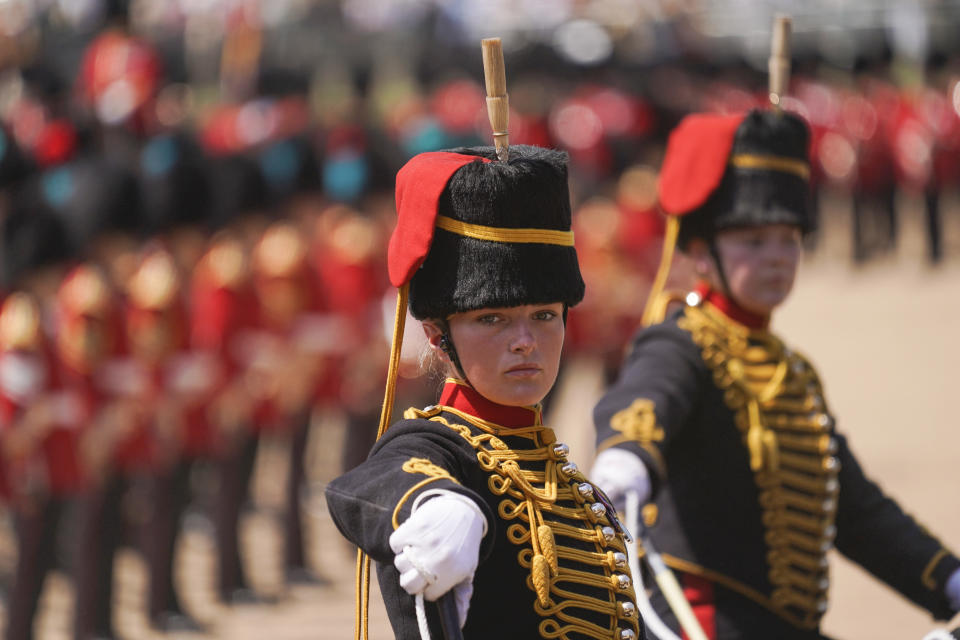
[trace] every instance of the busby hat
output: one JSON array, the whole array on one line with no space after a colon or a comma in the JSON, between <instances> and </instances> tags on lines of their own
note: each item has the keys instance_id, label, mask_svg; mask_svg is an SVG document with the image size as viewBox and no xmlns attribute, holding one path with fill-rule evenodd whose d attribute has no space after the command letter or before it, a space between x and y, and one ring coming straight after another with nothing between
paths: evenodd
<instances>
[{"instance_id":1,"label":"busby hat","mask_svg":"<svg viewBox=\"0 0 960 640\"><path fill-rule=\"evenodd\" d=\"M47 208L42 206L27 194L16 199L13 211L3 219L2 229L3 239L3 287L16 287L22 285L22 279L36 269L66 261L73 256L73 247L68 238L68 233L61 219Z\"/></svg>"},{"instance_id":2,"label":"busby hat","mask_svg":"<svg viewBox=\"0 0 960 640\"><path fill-rule=\"evenodd\" d=\"M234 222L245 215L267 212L269 203L268 187L257 162L246 155L234 154L212 157L209 164L211 195L211 209L208 219L209 226L214 230L222 228Z\"/></svg>"},{"instance_id":3,"label":"busby hat","mask_svg":"<svg viewBox=\"0 0 960 640\"><path fill-rule=\"evenodd\" d=\"M208 214L211 200L209 177L201 150L189 137L181 133L166 133L154 137L147 141L140 152L139 173L139 183L142 196L142 210L144 231L151 234L180 226L202 224Z\"/></svg>"},{"instance_id":4,"label":"busby hat","mask_svg":"<svg viewBox=\"0 0 960 640\"><path fill-rule=\"evenodd\" d=\"M410 309L415 318L445 318L454 313L487 307L503 307L552 302L576 305L584 296L584 287L574 247L567 179L567 155L562 152L528 146L511 146L509 162L498 162L494 147L461 148L446 152L424 153L414 157L398 173L396 190L398 223L390 242L388 260L391 282L397 287L410 283Z\"/></svg>"},{"instance_id":5,"label":"busby hat","mask_svg":"<svg viewBox=\"0 0 960 640\"><path fill-rule=\"evenodd\" d=\"M781 223L798 226L805 232L812 230L813 222L809 189L809 128L801 117L787 112L755 109L746 114L728 115L696 114L686 117L670 135L660 177L659 204L667 216L681 218L678 241L681 249L694 237L709 239L717 232L729 228Z\"/></svg>"}]
</instances>

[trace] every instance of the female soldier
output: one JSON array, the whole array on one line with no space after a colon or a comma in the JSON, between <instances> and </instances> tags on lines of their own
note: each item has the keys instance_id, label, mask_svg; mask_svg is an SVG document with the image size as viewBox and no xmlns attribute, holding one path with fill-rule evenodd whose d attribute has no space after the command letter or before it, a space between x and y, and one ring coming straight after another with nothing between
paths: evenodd
<instances>
[{"instance_id":1,"label":"female soldier","mask_svg":"<svg viewBox=\"0 0 960 640\"><path fill-rule=\"evenodd\" d=\"M820 638L819 625L827 605L827 551L833 546L915 603L942 619L960 610L960 561L908 516L863 473L825 405L821 383L811 364L767 330L770 315L790 293L800 256L802 234L812 227L808 199L808 128L801 119L788 113L755 110L744 116L692 115L671 134L662 170L659 199L682 248L692 258L703 280L681 309L662 323L639 332L620 377L594 410L599 452L593 477L616 502L628 491L636 491L644 503L652 497L660 515L650 537L680 576L708 634L714 638Z\"/></svg>"},{"instance_id":2,"label":"female soldier","mask_svg":"<svg viewBox=\"0 0 960 640\"><path fill-rule=\"evenodd\" d=\"M539 404L555 382L565 327L566 309L582 300L584 290L573 242L565 154L535 147L513 146L508 161L497 161L492 147L420 154L403 167L397 177L398 224L388 250L392 284L409 291L411 313L422 322L429 342L450 372L436 406L411 410L379 440L366 462L332 482L326 491L329 508L340 531L377 561L380 586L397 639L419 639L414 594L434 600L451 588L455 592L464 638L506 637L623 640L641 637L622 532L598 493L568 458L568 451L542 423ZM439 637L439 623L429 606L428 621L433 637Z\"/></svg>"}]
</instances>

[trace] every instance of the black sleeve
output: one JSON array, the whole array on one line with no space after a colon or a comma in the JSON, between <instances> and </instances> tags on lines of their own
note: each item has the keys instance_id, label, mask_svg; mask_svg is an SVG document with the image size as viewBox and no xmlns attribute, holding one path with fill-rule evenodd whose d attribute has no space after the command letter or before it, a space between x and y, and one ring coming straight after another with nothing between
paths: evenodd
<instances>
[{"instance_id":1,"label":"black sleeve","mask_svg":"<svg viewBox=\"0 0 960 640\"><path fill-rule=\"evenodd\" d=\"M593 412L598 452L611 447L623 448L640 456L650 470L654 492L665 481L665 452L683 429L700 398L707 372L699 351L687 332L669 322L643 330L638 336L617 381L607 392L596 406Z\"/></svg>"},{"instance_id":2,"label":"black sleeve","mask_svg":"<svg viewBox=\"0 0 960 640\"><path fill-rule=\"evenodd\" d=\"M479 471L475 451L460 435L444 425L424 419L402 421L392 426L375 446L365 462L331 482L325 490L328 508L337 527L344 536L362 549L377 562L391 564L394 556L388 542L389 536L410 514L411 507L419 493L432 489L443 489L461 493L474 501L487 517L488 529L481 550L481 560L488 554L496 523L490 507L470 486L476 486L475 477Z\"/></svg>"},{"instance_id":3,"label":"black sleeve","mask_svg":"<svg viewBox=\"0 0 960 640\"><path fill-rule=\"evenodd\" d=\"M837 434L840 467L836 546L839 551L910 600L930 612L938 619L946 620L956 613L950 609L944 591L945 583L954 570L960 567L960 560L943 547L941 543L908 515L872 481L865 475L843 436Z\"/></svg>"}]
</instances>

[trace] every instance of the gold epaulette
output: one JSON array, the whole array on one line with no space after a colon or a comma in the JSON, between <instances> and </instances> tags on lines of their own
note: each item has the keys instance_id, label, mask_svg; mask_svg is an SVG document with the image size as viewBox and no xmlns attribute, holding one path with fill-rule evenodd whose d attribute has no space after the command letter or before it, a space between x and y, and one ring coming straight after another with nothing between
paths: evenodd
<instances>
[{"instance_id":1,"label":"gold epaulette","mask_svg":"<svg viewBox=\"0 0 960 640\"><path fill-rule=\"evenodd\" d=\"M248 273L247 257L239 240L230 235L225 234L215 238L212 245L201 261L201 265L212 281L216 286L235 290L247 277Z\"/></svg>"},{"instance_id":2,"label":"gold epaulette","mask_svg":"<svg viewBox=\"0 0 960 640\"><path fill-rule=\"evenodd\" d=\"M4 350L31 350L38 347L40 339L40 310L37 301L29 294L22 292L15 292L6 299L0 312L0 347Z\"/></svg>"},{"instance_id":3,"label":"gold epaulette","mask_svg":"<svg viewBox=\"0 0 960 640\"><path fill-rule=\"evenodd\" d=\"M254 250L254 266L257 271L269 277L288 277L295 273L304 264L306 257L306 246L295 227L288 222L280 222L270 226L258 242Z\"/></svg>"},{"instance_id":4,"label":"gold epaulette","mask_svg":"<svg viewBox=\"0 0 960 640\"><path fill-rule=\"evenodd\" d=\"M75 268L67 277L62 285L58 295L64 309L69 315L80 316L103 317L108 311L110 304L110 290L105 278L98 268L85 264Z\"/></svg>"},{"instance_id":5,"label":"gold epaulette","mask_svg":"<svg viewBox=\"0 0 960 640\"><path fill-rule=\"evenodd\" d=\"M127 293L135 306L142 309L159 310L167 308L174 299L179 285L179 278L172 258L166 251L153 251L145 257L131 277L127 287Z\"/></svg>"}]
</instances>

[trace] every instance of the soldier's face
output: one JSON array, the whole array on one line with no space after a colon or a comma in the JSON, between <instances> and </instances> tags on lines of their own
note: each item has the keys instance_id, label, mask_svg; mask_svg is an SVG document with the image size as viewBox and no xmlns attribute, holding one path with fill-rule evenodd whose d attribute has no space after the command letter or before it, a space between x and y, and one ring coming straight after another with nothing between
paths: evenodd
<instances>
[{"instance_id":1,"label":"soldier's face","mask_svg":"<svg viewBox=\"0 0 960 640\"><path fill-rule=\"evenodd\" d=\"M528 406L538 404L551 389L557 377L565 330L562 316L563 304L555 303L502 308L488 308L455 314L448 319L450 333L463 369L471 385L487 399L507 406ZM439 348L439 329L431 323L424 323L430 345Z\"/></svg>"},{"instance_id":2,"label":"soldier's face","mask_svg":"<svg viewBox=\"0 0 960 640\"><path fill-rule=\"evenodd\" d=\"M726 230L718 233L715 239L716 246L733 299L748 311L762 315L768 315L786 299L792 289L802 251L802 235L799 229L793 225L777 224ZM715 266L711 261L707 268L715 287L720 285Z\"/></svg>"}]
</instances>

